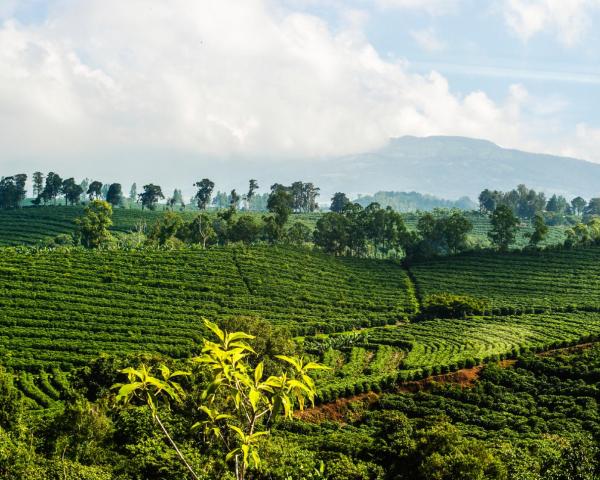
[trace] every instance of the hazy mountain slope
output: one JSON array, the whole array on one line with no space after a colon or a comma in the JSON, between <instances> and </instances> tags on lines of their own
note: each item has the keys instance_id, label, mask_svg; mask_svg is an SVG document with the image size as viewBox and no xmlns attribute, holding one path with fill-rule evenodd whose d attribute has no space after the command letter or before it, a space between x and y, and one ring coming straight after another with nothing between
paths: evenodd
<instances>
[{"instance_id":1,"label":"hazy mountain slope","mask_svg":"<svg viewBox=\"0 0 600 480\"><path fill-rule=\"evenodd\" d=\"M327 186L326 190L336 189L353 193L365 193L383 190L398 191L414 191L432 194L442 198L454 199L467 195L474 199L483 188L491 188L504 190L513 188L521 182L532 188L565 195L570 198L576 195L587 197L600 196L600 165L576 159L504 149L488 141L459 137L403 137L389 141L388 145L377 151L332 159L327 167L320 169L317 180L321 186Z\"/></svg>"}]
</instances>

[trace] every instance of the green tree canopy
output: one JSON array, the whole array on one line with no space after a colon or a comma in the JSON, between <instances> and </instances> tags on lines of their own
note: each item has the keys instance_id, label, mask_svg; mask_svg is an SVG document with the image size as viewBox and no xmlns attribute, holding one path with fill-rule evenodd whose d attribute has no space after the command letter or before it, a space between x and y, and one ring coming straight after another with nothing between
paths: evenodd
<instances>
[{"instance_id":1,"label":"green tree canopy","mask_svg":"<svg viewBox=\"0 0 600 480\"><path fill-rule=\"evenodd\" d=\"M510 245L514 243L516 236L518 223L519 223L518 219L507 205L499 205L494 211L491 216L491 223L492 227L488 234L488 236L492 243L501 251L508 251Z\"/></svg>"},{"instance_id":2,"label":"green tree canopy","mask_svg":"<svg viewBox=\"0 0 600 480\"><path fill-rule=\"evenodd\" d=\"M123 199L122 186L118 183L112 183L109 187L106 198L106 201L114 207L120 205Z\"/></svg>"},{"instance_id":3,"label":"green tree canopy","mask_svg":"<svg viewBox=\"0 0 600 480\"><path fill-rule=\"evenodd\" d=\"M152 184L148 184L143 186L143 191L138 197L142 205L142 209L147 208L151 210L156 210L156 205L160 199L165 199L160 186Z\"/></svg>"},{"instance_id":4,"label":"green tree canopy","mask_svg":"<svg viewBox=\"0 0 600 480\"><path fill-rule=\"evenodd\" d=\"M112 207L108 202L100 200L93 200L85 209L83 217L76 219L76 238L80 244L87 248L98 248L104 245L110 241L111 237L109 229L112 224Z\"/></svg>"}]
</instances>

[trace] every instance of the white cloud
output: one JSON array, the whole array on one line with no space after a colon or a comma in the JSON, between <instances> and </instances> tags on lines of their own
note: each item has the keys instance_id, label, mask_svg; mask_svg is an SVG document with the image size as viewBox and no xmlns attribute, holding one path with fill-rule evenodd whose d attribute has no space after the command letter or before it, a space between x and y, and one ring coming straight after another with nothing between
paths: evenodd
<instances>
[{"instance_id":1,"label":"white cloud","mask_svg":"<svg viewBox=\"0 0 600 480\"><path fill-rule=\"evenodd\" d=\"M503 9L504 16L508 26L525 42L535 35L543 31L552 31L565 46L572 46L580 42L590 26L589 17L592 10L600 7L600 0L503 0L504 4Z\"/></svg>"},{"instance_id":2,"label":"white cloud","mask_svg":"<svg viewBox=\"0 0 600 480\"><path fill-rule=\"evenodd\" d=\"M433 15L438 15L445 14L456 11L457 8L462 0L375 0L376 4L381 8L388 9L406 9L423 10Z\"/></svg>"},{"instance_id":3,"label":"white cloud","mask_svg":"<svg viewBox=\"0 0 600 480\"><path fill-rule=\"evenodd\" d=\"M410 33L412 37L419 46L425 50L429 52L440 52L446 49L446 44L442 40L438 38L436 31L432 27L421 30L412 30Z\"/></svg>"},{"instance_id":4,"label":"white cloud","mask_svg":"<svg viewBox=\"0 0 600 480\"><path fill-rule=\"evenodd\" d=\"M578 158L594 158L600 160L600 128L595 128L585 123L580 123L576 125L575 132L576 141L567 143L568 146L563 147L562 154Z\"/></svg>"},{"instance_id":5,"label":"white cloud","mask_svg":"<svg viewBox=\"0 0 600 480\"><path fill-rule=\"evenodd\" d=\"M391 137L406 135L460 135L488 138L506 146L534 149L541 144L532 142L546 126L534 131L528 113L529 96L522 88L512 88L503 102L494 102L481 90L463 95L453 93L441 74L413 75L405 63L395 63L382 58L360 33L360 21L335 33L318 17L273 7L266 0L224 1L219 2L174 0L167 3L142 0L90 0L83 2L61 0L51 9L48 21L29 27L11 21L0 26L0 144L4 158L64 158L76 163L92 155L103 160L103 169L127 169L124 159L149 150L166 162L177 153L217 157L271 158L316 157L360 152L381 146Z\"/></svg>"}]
</instances>

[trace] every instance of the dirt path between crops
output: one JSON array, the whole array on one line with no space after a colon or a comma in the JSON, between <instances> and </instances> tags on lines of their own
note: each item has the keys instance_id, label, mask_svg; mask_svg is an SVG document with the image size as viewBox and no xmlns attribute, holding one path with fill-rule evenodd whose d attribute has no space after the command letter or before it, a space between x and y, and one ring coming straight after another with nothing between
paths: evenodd
<instances>
[{"instance_id":1,"label":"dirt path between crops","mask_svg":"<svg viewBox=\"0 0 600 480\"><path fill-rule=\"evenodd\" d=\"M361 411L377 401L381 394L373 392L343 398L302 411L297 411L294 417L312 423L320 423L324 421L331 421L343 424L362 414ZM447 384L458 385L463 388L470 388L479 378L483 365L462 369L451 373L433 376L417 381L403 382L387 393L393 393L397 392L412 393L430 390L434 385ZM596 343L586 343L568 347L549 350L537 353L538 356L550 356L585 349L592 347ZM512 359L507 359L497 363L503 368L509 368L515 365L517 361ZM362 404L361 408L355 409L352 404Z\"/></svg>"}]
</instances>

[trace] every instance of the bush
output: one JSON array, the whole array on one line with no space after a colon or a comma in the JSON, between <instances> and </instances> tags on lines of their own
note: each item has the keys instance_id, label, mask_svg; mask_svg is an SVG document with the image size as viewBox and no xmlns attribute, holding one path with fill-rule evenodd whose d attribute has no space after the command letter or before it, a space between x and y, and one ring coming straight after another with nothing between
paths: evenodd
<instances>
[{"instance_id":1,"label":"bush","mask_svg":"<svg viewBox=\"0 0 600 480\"><path fill-rule=\"evenodd\" d=\"M457 295L446 293L428 295L423 301L422 315L426 318L461 318L470 315L482 314L486 308L486 302L480 299L464 295Z\"/></svg>"}]
</instances>

